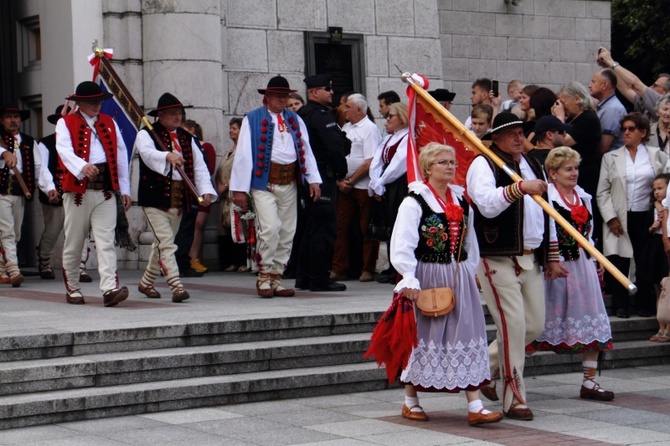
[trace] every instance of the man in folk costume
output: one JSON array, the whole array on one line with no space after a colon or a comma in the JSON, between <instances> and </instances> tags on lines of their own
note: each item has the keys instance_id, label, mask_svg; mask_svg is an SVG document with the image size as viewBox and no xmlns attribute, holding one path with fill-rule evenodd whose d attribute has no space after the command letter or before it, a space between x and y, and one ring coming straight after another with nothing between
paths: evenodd
<instances>
[{"instance_id":1,"label":"man in folk costume","mask_svg":"<svg viewBox=\"0 0 670 446\"><path fill-rule=\"evenodd\" d=\"M146 128L138 133L135 145L140 161L140 179L138 195L138 204L142 207L155 237L146 269L137 289L150 298L160 298L160 293L153 287L158 274L162 271L171 290L173 302L180 302L190 297L181 283L175 254L177 250L175 239L182 216L188 206L196 199L190 191L184 187L184 181L176 168L180 166L203 198L202 206L208 206L217 196L212 184L206 163L193 135L181 128L185 106L176 97L169 93L165 93L158 100L157 108L147 113L159 119L154 125L155 134L161 139L164 146L172 150L168 152L160 149L157 142Z\"/></svg>"},{"instance_id":2,"label":"man in folk costume","mask_svg":"<svg viewBox=\"0 0 670 446\"><path fill-rule=\"evenodd\" d=\"M511 113L503 112L495 117L491 134L493 142L491 149L525 180L517 184L485 155L476 157L467 173L468 193L475 207L475 227L480 249L481 260L477 273L486 302L497 329L497 339L488 346L492 378L500 371L503 378L503 411L509 419L532 420L533 414L526 404L526 390L523 375L525 359L525 346L536 338L543 331L545 318L544 285L540 266L544 267L545 273L549 279L565 276L566 270L559 260L555 225L548 225L548 217L532 198L532 194L545 194L547 187L542 167L535 159L523 155L524 134L521 120ZM487 398L497 401L495 386L480 389Z\"/></svg>"},{"instance_id":3,"label":"man in folk costume","mask_svg":"<svg viewBox=\"0 0 670 446\"><path fill-rule=\"evenodd\" d=\"M296 228L298 191L296 181L309 185L309 197L314 201L319 200L321 177L309 143L307 127L299 116L286 108L289 93L295 92L284 77L276 76L269 81L267 88L258 90L264 97L263 106L248 113L242 122L230 183L234 203L245 212L247 207L247 194L250 194L256 212L258 229L257 260L259 268L257 291L260 297L269 298L276 296L294 296L294 290L281 286L281 277L290 255L292 243Z\"/></svg>"},{"instance_id":4,"label":"man in folk costume","mask_svg":"<svg viewBox=\"0 0 670 446\"><path fill-rule=\"evenodd\" d=\"M2 283L11 283L12 287L19 287L25 279L18 268L17 250L16 246L21 236L21 228L23 221L26 197L17 179L14 168L19 172L31 195L35 190L35 154L38 150L34 138L20 132L20 123L30 117L30 110L20 110L16 105L10 104L0 107L0 136L2 140L0 147L0 240L2 247L0 258L0 274L2 278Z\"/></svg>"},{"instance_id":5,"label":"man in folk costume","mask_svg":"<svg viewBox=\"0 0 670 446\"><path fill-rule=\"evenodd\" d=\"M38 197L42 207L45 226L41 236L37 250L38 254L38 268L41 279L54 280L55 276L51 264L51 258L55 244L63 228L64 218L62 199L63 190L62 186L64 170L60 163L56 147L56 135L53 133L44 137L38 141L38 151L35 155L35 161L39 191ZM88 247L85 243L82 253L79 282L92 282L92 278L84 270L88 255ZM62 115L63 105L59 105L56 109L54 114L48 116L46 120L55 126ZM67 110L68 114L72 110L68 106Z\"/></svg>"},{"instance_id":6,"label":"man in folk costume","mask_svg":"<svg viewBox=\"0 0 670 446\"><path fill-rule=\"evenodd\" d=\"M81 253L90 228L95 238L101 289L105 306L114 306L128 297L128 288L119 286L116 267L117 259L115 244L115 233L117 229L117 217L122 223L131 203L127 151L119 128L110 115L100 113L102 102L112 97L111 93L103 92L99 85L90 81L84 81L77 86L75 94L66 99L75 101L78 110L56 122L56 147L64 170L63 185L64 229L63 270L66 287L66 301L71 304L85 304L79 281ZM117 207L116 195L120 190L122 205Z\"/></svg>"}]
</instances>

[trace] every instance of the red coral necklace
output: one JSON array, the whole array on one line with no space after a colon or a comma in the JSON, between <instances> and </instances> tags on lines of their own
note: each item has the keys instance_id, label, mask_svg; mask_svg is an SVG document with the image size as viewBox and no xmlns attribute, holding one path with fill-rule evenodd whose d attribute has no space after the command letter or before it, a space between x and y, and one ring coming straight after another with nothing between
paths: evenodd
<instances>
[{"instance_id":1,"label":"red coral necklace","mask_svg":"<svg viewBox=\"0 0 670 446\"><path fill-rule=\"evenodd\" d=\"M557 187L556 190L563 201L566 205L567 207L571 209L580 204L579 196L578 196L577 192L573 189L574 204L570 203L567 199L561 192Z\"/></svg>"}]
</instances>

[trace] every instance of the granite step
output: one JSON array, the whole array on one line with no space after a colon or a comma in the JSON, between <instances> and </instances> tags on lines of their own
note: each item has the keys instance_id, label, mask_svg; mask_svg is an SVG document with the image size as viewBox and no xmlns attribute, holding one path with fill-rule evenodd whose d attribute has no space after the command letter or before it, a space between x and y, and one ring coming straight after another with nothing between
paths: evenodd
<instances>
[{"instance_id":1,"label":"granite step","mask_svg":"<svg viewBox=\"0 0 670 446\"><path fill-rule=\"evenodd\" d=\"M336 394L388 389L384 372L373 363L367 363L288 369L220 376L188 378L165 381L51 391L19 395L0 396L0 429L6 429L71 421L219 405Z\"/></svg>"}]
</instances>

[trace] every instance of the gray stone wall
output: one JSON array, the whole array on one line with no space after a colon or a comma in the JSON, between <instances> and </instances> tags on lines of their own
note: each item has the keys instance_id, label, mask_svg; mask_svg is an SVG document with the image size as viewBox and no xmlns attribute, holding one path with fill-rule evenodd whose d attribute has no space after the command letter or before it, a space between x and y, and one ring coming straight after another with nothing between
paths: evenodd
<instances>
[{"instance_id":1,"label":"gray stone wall","mask_svg":"<svg viewBox=\"0 0 670 446\"><path fill-rule=\"evenodd\" d=\"M597 0L522 0L519 6L506 5L503 0L438 0L440 38L442 46L442 73L445 85L457 93L452 112L463 121L468 116L470 100L470 85L475 78L487 77L499 80L501 91L506 99L506 83L513 79L519 79L527 83L535 83L556 90L565 82L575 80L587 85L597 67L594 62L597 48L602 45L609 47L610 37L610 2Z\"/></svg>"}]
</instances>

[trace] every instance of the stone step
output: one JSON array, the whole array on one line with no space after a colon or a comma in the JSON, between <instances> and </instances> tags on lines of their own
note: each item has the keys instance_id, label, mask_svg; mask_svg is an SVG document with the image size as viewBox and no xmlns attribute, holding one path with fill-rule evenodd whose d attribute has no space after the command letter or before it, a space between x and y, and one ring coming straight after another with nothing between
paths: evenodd
<instances>
[{"instance_id":1,"label":"stone step","mask_svg":"<svg viewBox=\"0 0 670 446\"><path fill-rule=\"evenodd\" d=\"M361 312L326 315L268 318L260 318L240 320L188 323L184 324L145 326L89 331L63 331L38 329L25 331L18 335L15 331L0 332L0 362L79 356L92 354L185 347L218 344L233 344L245 342L286 339L354 333L371 333L383 312Z\"/></svg>"},{"instance_id":2,"label":"stone step","mask_svg":"<svg viewBox=\"0 0 670 446\"><path fill-rule=\"evenodd\" d=\"M370 333L349 334L278 340L202 346L182 347L87 355L57 358L0 363L0 395L4 395L89 387L119 385L144 382L164 381L205 376L218 376L288 369L359 363L364 361L363 356L369 345Z\"/></svg>"},{"instance_id":3,"label":"stone step","mask_svg":"<svg viewBox=\"0 0 670 446\"><path fill-rule=\"evenodd\" d=\"M285 369L359 363L364 361L363 356L369 345L370 331L359 333L336 334L288 339L279 334L272 340L217 344L104 353L0 363L0 395L17 394L73 388L116 385L207 376L227 375ZM634 356L623 356L625 342L636 340L640 344L635 344L642 361L650 361L656 350L664 345L646 341L656 328L653 319L638 319L612 320L616 350L604 354L619 361L615 367L637 364ZM566 364L569 369L580 362L571 355L538 354L530 358L528 367L537 367L541 373L553 371L552 367ZM489 325L486 330L489 342L495 338L495 326Z\"/></svg>"},{"instance_id":4,"label":"stone step","mask_svg":"<svg viewBox=\"0 0 670 446\"><path fill-rule=\"evenodd\" d=\"M218 405L235 404L258 401L328 395L340 393L379 390L388 388L384 372L373 363L366 363L269 371L220 376L188 378L165 381L53 391L0 397L0 429L6 429L71 421Z\"/></svg>"}]
</instances>

